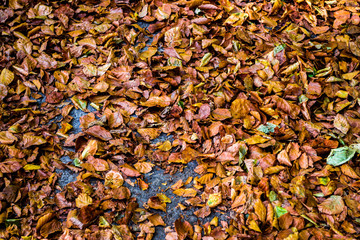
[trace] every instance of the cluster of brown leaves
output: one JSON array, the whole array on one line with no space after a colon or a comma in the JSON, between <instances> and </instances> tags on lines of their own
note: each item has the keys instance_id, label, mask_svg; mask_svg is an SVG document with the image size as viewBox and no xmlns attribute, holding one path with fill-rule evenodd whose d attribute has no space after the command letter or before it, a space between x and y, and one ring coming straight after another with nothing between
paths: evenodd
<instances>
[{"instance_id":1,"label":"cluster of brown leaves","mask_svg":"<svg viewBox=\"0 0 360 240\"><path fill-rule=\"evenodd\" d=\"M124 182L133 178L144 192L151 183L144 180L144 174L151 172L154 164L164 168L169 174L181 170L191 161L197 161L194 177L185 182L181 180L170 187L171 192L188 200L178 206L182 209L191 208L200 220L194 225L181 218L165 229L167 239L356 239L360 237L360 168L356 150L348 147L360 142L359 60L360 54L360 7L357 1L296 0L292 1L192 0L165 1L155 0L127 1L122 0L41 2L25 0L10 0L6 7L0 7L0 214L0 239L15 239L56 238L64 239L152 239L156 226L166 226L165 222L153 209L166 211L166 204L171 200L164 194L154 194L144 206L139 206ZM79 173L77 180L62 188L57 183L59 176L54 170L66 168ZM71 112L75 108L87 113L80 119L81 132L74 134ZM200 221L215 211L228 215L231 221L219 224L217 218L205 223ZM153 144L160 134L171 134L175 140ZM75 162L65 165L60 159L66 154ZM43 95L46 101L38 104ZM96 110L90 113L88 105Z\"/></svg>"}]
</instances>

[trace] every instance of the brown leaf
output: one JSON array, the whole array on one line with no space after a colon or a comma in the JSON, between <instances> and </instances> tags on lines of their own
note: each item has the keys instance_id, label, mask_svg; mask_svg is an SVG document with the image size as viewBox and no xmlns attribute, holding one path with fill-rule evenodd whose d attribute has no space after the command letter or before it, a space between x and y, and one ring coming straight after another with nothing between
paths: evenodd
<instances>
[{"instance_id":1,"label":"brown leaf","mask_svg":"<svg viewBox=\"0 0 360 240\"><path fill-rule=\"evenodd\" d=\"M18 161L12 160L6 160L8 161L0 162L0 172L3 173L12 173L17 171L22 168L22 166Z\"/></svg>"},{"instance_id":2,"label":"brown leaf","mask_svg":"<svg viewBox=\"0 0 360 240\"><path fill-rule=\"evenodd\" d=\"M333 215L341 213L343 211L345 206L342 197L337 195L333 195L331 196L320 204L319 206L318 204L319 211L326 214Z\"/></svg>"},{"instance_id":3,"label":"brown leaf","mask_svg":"<svg viewBox=\"0 0 360 240\"><path fill-rule=\"evenodd\" d=\"M335 117L334 122L334 127L340 131L344 134L345 134L349 131L350 127L350 126L347 120L343 115L339 114L338 113Z\"/></svg>"},{"instance_id":4,"label":"brown leaf","mask_svg":"<svg viewBox=\"0 0 360 240\"><path fill-rule=\"evenodd\" d=\"M333 26L336 30L337 29L343 24L347 22L346 21L350 18L350 12L343 10L339 10L334 13L335 21L334 21Z\"/></svg>"},{"instance_id":5,"label":"brown leaf","mask_svg":"<svg viewBox=\"0 0 360 240\"><path fill-rule=\"evenodd\" d=\"M210 215L211 213L210 207L207 205L203 207L198 210L197 209L194 213L197 217L202 218L204 218Z\"/></svg>"},{"instance_id":6,"label":"brown leaf","mask_svg":"<svg viewBox=\"0 0 360 240\"><path fill-rule=\"evenodd\" d=\"M18 140L17 139L11 132L7 131L4 131L0 132L0 143L5 144L11 144Z\"/></svg>"},{"instance_id":7,"label":"brown leaf","mask_svg":"<svg viewBox=\"0 0 360 240\"><path fill-rule=\"evenodd\" d=\"M250 111L250 103L248 100L244 99L237 99L232 102L230 110L231 112L232 117L237 119L240 118L244 118Z\"/></svg>"},{"instance_id":8,"label":"brown leaf","mask_svg":"<svg viewBox=\"0 0 360 240\"><path fill-rule=\"evenodd\" d=\"M282 165L292 166L292 164L289 157L287 152L286 150L282 150L277 156L277 161L278 159L279 163L284 164Z\"/></svg>"},{"instance_id":9,"label":"brown leaf","mask_svg":"<svg viewBox=\"0 0 360 240\"><path fill-rule=\"evenodd\" d=\"M109 164L107 163L108 162L102 159L92 157L94 156L89 156L87 160L87 163L91 164L94 168L96 171L100 171L100 172L109 170Z\"/></svg>"},{"instance_id":10,"label":"brown leaf","mask_svg":"<svg viewBox=\"0 0 360 240\"><path fill-rule=\"evenodd\" d=\"M211 112L213 118L217 120L222 121L226 119L231 118L231 116L232 116L230 111L229 110L229 109L222 108L218 108Z\"/></svg>"},{"instance_id":11,"label":"brown leaf","mask_svg":"<svg viewBox=\"0 0 360 240\"><path fill-rule=\"evenodd\" d=\"M53 220L45 224L41 227L40 232L41 236L45 237L46 238L51 234L62 230L62 225L58 220L54 219Z\"/></svg>"},{"instance_id":12,"label":"brown leaf","mask_svg":"<svg viewBox=\"0 0 360 240\"><path fill-rule=\"evenodd\" d=\"M340 166L341 172L347 176L352 178L355 179L360 179L359 175L357 174L353 168L351 168L348 164L344 164Z\"/></svg>"},{"instance_id":13,"label":"brown leaf","mask_svg":"<svg viewBox=\"0 0 360 240\"><path fill-rule=\"evenodd\" d=\"M86 133L92 136L100 139L104 141L107 141L112 139L112 136L110 132L104 128L98 125L96 125L87 129L85 132Z\"/></svg>"},{"instance_id":14,"label":"brown leaf","mask_svg":"<svg viewBox=\"0 0 360 240\"><path fill-rule=\"evenodd\" d=\"M124 182L124 180L120 172L112 170L105 175L105 181L104 185L109 187L112 188L118 188L122 186Z\"/></svg>"},{"instance_id":15,"label":"brown leaf","mask_svg":"<svg viewBox=\"0 0 360 240\"><path fill-rule=\"evenodd\" d=\"M170 105L171 101L171 100L168 96L164 95L164 96L157 97L159 96L153 96L148 99L147 100L147 101L141 103L142 106L151 107L165 107Z\"/></svg>"},{"instance_id":16,"label":"brown leaf","mask_svg":"<svg viewBox=\"0 0 360 240\"><path fill-rule=\"evenodd\" d=\"M139 162L135 164L134 163L134 167L141 173L148 173L152 171L152 167L155 165L149 162Z\"/></svg>"},{"instance_id":17,"label":"brown leaf","mask_svg":"<svg viewBox=\"0 0 360 240\"><path fill-rule=\"evenodd\" d=\"M129 165L125 163L125 164L120 167L120 169L126 176L133 177L139 177L141 174L135 169Z\"/></svg>"},{"instance_id":18,"label":"brown leaf","mask_svg":"<svg viewBox=\"0 0 360 240\"><path fill-rule=\"evenodd\" d=\"M161 210L165 212L166 212L166 203L162 202L158 196L154 196L150 198L149 197L148 203L147 201L148 206L154 209Z\"/></svg>"},{"instance_id":19,"label":"brown leaf","mask_svg":"<svg viewBox=\"0 0 360 240\"><path fill-rule=\"evenodd\" d=\"M41 145L45 143L47 141L40 136L36 136L31 133L25 133L23 136L23 138L20 144L25 148L27 148L36 145Z\"/></svg>"}]
</instances>

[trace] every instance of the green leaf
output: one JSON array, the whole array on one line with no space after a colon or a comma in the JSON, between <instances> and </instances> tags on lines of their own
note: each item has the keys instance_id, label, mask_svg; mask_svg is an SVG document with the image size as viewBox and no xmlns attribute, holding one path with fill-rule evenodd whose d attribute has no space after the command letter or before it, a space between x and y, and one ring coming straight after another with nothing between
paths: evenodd
<instances>
[{"instance_id":1,"label":"green leaf","mask_svg":"<svg viewBox=\"0 0 360 240\"><path fill-rule=\"evenodd\" d=\"M277 125L270 123L269 123L264 124L266 125L262 124L257 128L257 130L262 132L266 134L270 133L274 133L275 129L277 126Z\"/></svg>"},{"instance_id":2,"label":"green leaf","mask_svg":"<svg viewBox=\"0 0 360 240\"><path fill-rule=\"evenodd\" d=\"M73 160L73 162L74 166L79 167L81 167L82 162L83 163L80 159L76 158Z\"/></svg>"},{"instance_id":3,"label":"green leaf","mask_svg":"<svg viewBox=\"0 0 360 240\"><path fill-rule=\"evenodd\" d=\"M184 109L184 102L183 101L179 101L178 104L180 107Z\"/></svg>"},{"instance_id":4,"label":"green leaf","mask_svg":"<svg viewBox=\"0 0 360 240\"><path fill-rule=\"evenodd\" d=\"M110 225L108 221L102 216L100 216L99 219L99 227L102 228L106 228L110 227Z\"/></svg>"},{"instance_id":5,"label":"green leaf","mask_svg":"<svg viewBox=\"0 0 360 240\"><path fill-rule=\"evenodd\" d=\"M345 146L346 147L335 148L337 149L332 149L329 156L327 158L327 164L334 166L339 166L347 162L353 158L356 152L356 150L352 148Z\"/></svg>"},{"instance_id":6,"label":"green leaf","mask_svg":"<svg viewBox=\"0 0 360 240\"><path fill-rule=\"evenodd\" d=\"M278 54L280 52L285 49L286 45L285 44L281 44L279 45L276 47L275 47L273 51L274 55L274 56Z\"/></svg>"},{"instance_id":7,"label":"green leaf","mask_svg":"<svg viewBox=\"0 0 360 240\"><path fill-rule=\"evenodd\" d=\"M269 200L272 202L276 200L277 199L277 195L274 191L270 191L269 196Z\"/></svg>"},{"instance_id":8,"label":"green leaf","mask_svg":"<svg viewBox=\"0 0 360 240\"><path fill-rule=\"evenodd\" d=\"M330 180L330 178L328 177L319 177L318 179L319 183L325 186L327 185Z\"/></svg>"},{"instance_id":9,"label":"green leaf","mask_svg":"<svg viewBox=\"0 0 360 240\"><path fill-rule=\"evenodd\" d=\"M182 61L174 57L169 57L167 63L168 66L171 66L182 67Z\"/></svg>"},{"instance_id":10,"label":"green leaf","mask_svg":"<svg viewBox=\"0 0 360 240\"><path fill-rule=\"evenodd\" d=\"M81 111L86 111L87 102L84 100L79 99L79 98L75 96L71 98L72 101L76 108L83 110Z\"/></svg>"},{"instance_id":11,"label":"green leaf","mask_svg":"<svg viewBox=\"0 0 360 240\"><path fill-rule=\"evenodd\" d=\"M302 217L310 222L316 226L319 226L315 223L317 222L315 222L310 218L304 214L302 214L301 217Z\"/></svg>"},{"instance_id":12,"label":"green leaf","mask_svg":"<svg viewBox=\"0 0 360 240\"><path fill-rule=\"evenodd\" d=\"M279 206L277 206L275 207L275 211L277 218L279 218L283 215L289 212L286 210L286 209Z\"/></svg>"},{"instance_id":13,"label":"green leaf","mask_svg":"<svg viewBox=\"0 0 360 240\"><path fill-rule=\"evenodd\" d=\"M308 97L307 99L306 95L303 94L299 96L299 103L307 102L308 101Z\"/></svg>"}]
</instances>

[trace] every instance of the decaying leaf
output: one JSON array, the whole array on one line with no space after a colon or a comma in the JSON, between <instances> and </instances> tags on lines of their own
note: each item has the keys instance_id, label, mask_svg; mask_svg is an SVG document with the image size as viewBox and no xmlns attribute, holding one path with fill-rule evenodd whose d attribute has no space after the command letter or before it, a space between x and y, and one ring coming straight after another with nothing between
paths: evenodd
<instances>
[{"instance_id":1,"label":"decaying leaf","mask_svg":"<svg viewBox=\"0 0 360 240\"><path fill-rule=\"evenodd\" d=\"M332 149L328 157L327 158L327 164L334 166L339 166L351 160L354 156L356 152L354 149L346 146L345 147L335 148L337 149Z\"/></svg>"}]
</instances>

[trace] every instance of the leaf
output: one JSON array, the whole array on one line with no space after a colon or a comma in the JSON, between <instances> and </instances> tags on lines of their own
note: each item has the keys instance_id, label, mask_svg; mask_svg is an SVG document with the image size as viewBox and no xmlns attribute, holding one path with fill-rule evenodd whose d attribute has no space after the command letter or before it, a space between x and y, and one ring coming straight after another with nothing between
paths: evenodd
<instances>
[{"instance_id":1,"label":"leaf","mask_svg":"<svg viewBox=\"0 0 360 240\"><path fill-rule=\"evenodd\" d=\"M90 139L87 144L82 153L80 156L80 160L85 159L89 156L91 156L95 155L98 149L98 141L94 139Z\"/></svg>"},{"instance_id":2,"label":"leaf","mask_svg":"<svg viewBox=\"0 0 360 240\"><path fill-rule=\"evenodd\" d=\"M267 122L265 125L261 124L257 129L257 130L262 132L266 134L273 133L274 133L275 129L277 126L277 125Z\"/></svg>"},{"instance_id":3,"label":"leaf","mask_svg":"<svg viewBox=\"0 0 360 240\"><path fill-rule=\"evenodd\" d=\"M282 150L277 156L277 161L278 159L279 163L284 164L282 165L292 166L292 164L290 160L289 156L286 150Z\"/></svg>"},{"instance_id":4,"label":"leaf","mask_svg":"<svg viewBox=\"0 0 360 240\"><path fill-rule=\"evenodd\" d=\"M104 141L107 141L112 139L112 136L110 132L103 127L99 126L98 124L87 129L85 132L86 133L92 136L100 139Z\"/></svg>"},{"instance_id":5,"label":"leaf","mask_svg":"<svg viewBox=\"0 0 360 240\"><path fill-rule=\"evenodd\" d=\"M353 71L355 72L350 72L342 75L342 78L346 80L353 80L360 72L360 71Z\"/></svg>"},{"instance_id":6,"label":"leaf","mask_svg":"<svg viewBox=\"0 0 360 240\"><path fill-rule=\"evenodd\" d=\"M255 212L261 222L265 222L266 218L266 208L265 206L260 199L258 199L255 201L254 208Z\"/></svg>"},{"instance_id":7,"label":"leaf","mask_svg":"<svg viewBox=\"0 0 360 240\"><path fill-rule=\"evenodd\" d=\"M1 131L0 134L0 143L3 144L11 144L18 140L11 132L7 131Z\"/></svg>"},{"instance_id":8,"label":"leaf","mask_svg":"<svg viewBox=\"0 0 360 240\"><path fill-rule=\"evenodd\" d=\"M235 99L232 103L230 109L232 117L236 119L243 118L250 112L250 103L248 100L244 99Z\"/></svg>"},{"instance_id":9,"label":"leaf","mask_svg":"<svg viewBox=\"0 0 360 240\"><path fill-rule=\"evenodd\" d=\"M152 171L152 167L155 165L149 162L137 162L134 166L136 169L137 170L141 173L148 173Z\"/></svg>"},{"instance_id":10,"label":"leaf","mask_svg":"<svg viewBox=\"0 0 360 240\"><path fill-rule=\"evenodd\" d=\"M23 138L20 144L25 148L28 148L35 145L41 145L47 142L46 141L46 140L40 136L35 136L31 133L25 133L23 136Z\"/></svg>"},{"instance_id":11,"label":"leaf","mask_svg":"<svg viewBox=\"0 0 360 240\"><path fill-rule=\"evenodd\" d=\"M81 109L82 111L86 111L87 103L85 100L80 99L76 96L75 96L71 98L71 100L77 109Z\"/></svg>"},{"instance_id":12,"label":"leaf","mask_svg":"<svg viewBox=\"0 0 360 240\"><path fill-rule=\"evenodd\" d=\"M7 69L8 68L3 68L5 69L2 69L0 76L0 83L6 86L10 85L11 83L14 79L14 73Z\"/></svg>"},{"instance_id":13,"label":"leaf","mask_svg":"<svg viewBox=\"0 0 360 240\"><path fill-rule=\"evenodd\" d=\"M160 215L159 214L155 214L148 217L148 218L151 223L155 226L166 226L165 222L164 221Z\"/></svg>"},{"instance_id":14,"label":"leaf","mask_svg":"<svg viewBox=\"0 0 360 240\"><path fill-rule=\"evenodd\" d=\"M219 108L215 109L215 110L211 112L212 117L217 120L222 121L226 119L231 118L231 113L229 109L222 108Z\"/></svg>"},{"instance_id":15,"label":"leaf","mask_svg":"<svg viewBox=\"0 0 360 240\"><path fill-rule=\"evenodd\" d=\"M261 231L258 225L255 220L251 220L249 223L249 228L255 231L260 232L261 232Z\"/></svg>"},{"instance_id":16,"label":"leaf","mask_svg":"<svg viewBox=\"0 0 360 240\"><path fill-rule=\"evenodd\" d=\"M143 138L147 139L148 137L151 141L152 140L156 138L160 135L161 132L160 129L154 128L140 128L136 130L138 131L138 132Z\"/></svg>"},{"instance_id":17,"label":"leaf","mask_svg":"<svg viewBox=\"0 0 360 240\"><path fill-rule=\"evenodd\" d=\"M99 219L99 227L102 228L107 228L111 227L110 223L104 218L106 217L100 216Z\"/></svg>"},{"instance_id":18,"label":"leaf","mask_svg":"<svg viewBox=\"0 0 360 240\"><path fill-rule=\"evenodd\" d=\"M210 53L205 53L202 59L201 58L200 67L203 67L207 65L211 59L212 58L212 54Z\"/></svg>"},{"instance_id":19,"label":"leaf","mask_svg":"<svg viewBox=\"0 0 360 240\"><path fill-rule=\"evenodd\" d=\"M105 181L104 185L111 188L118 188L122 186L124 182L124 180L120 172L112 170L107 173L106 173L105 177Z\"/></svg>"},{"instance_id":20,"label":"leaf","mask_svg":"<svg viewBox=\"0 0 360 240\"><path fill-rule=\"evenodd\" d=\"M355 179L360 179L359 175L356 172L356 171L347 164L343 164L345 165L341 165L340 170L341 168L341 172L347 176L352 178Z\"/></svg>"},{"instance_id":21,"label":"leaf","mask_svg":"<svg viewBox=\"0 0 360 240\"><path fill-rule=\"evenodd\" d=\"M107 163L108 162L102 159L92 157L94 156L89 156L89 159L88 157L87 163L91 164L94 168L97 171L101 172L109 170L109 164Z\"/></svg>"},{"instance_id":22,"label":"leaf","mask_svg":"<svg viewBox=\"0 0 360 240\"><path fill-rule=\"evenodd\" d=\"M157 11L155 12L155 16L159 22L160 21L161 21L169 18L171 14L171 5L169 4L165 4L165 3L160 7L158 7Z\"/></svg>"},{"instance_id":23,"label":"leaf","mask_svg":"<svg viewBox=\"0 0 360 240\"><path fill-rule=\"evenodd\" d=\"M50 221L55 215L53 212L50 212L46 213L38 219L36 227L36 230L39 230L42 226Z\"/></svg>"},{"instance_id":24,"label":"leaf","mask_svg":"<svg viewBox=\"0 0 360 240\"><path fill-rule=\"evenodd\" d=\"M27 171L34 170L38 170L42 168L40 165L28 164L27 164L22 168Z\"/></svg>"},{"instance_id":25,"label":"leaf","mask_svg":"<svg viewBox=\"0 0 360 240\"><path fill-rule=\"evenodd\" d=\"M82 194L78 194L80 195L75 199L76 207L81 208L89 205L92 204L93 201L91 197L85 193L80 193Z\"/></svg>"},{"instance_id":26,"label":"leaf","mask_svg":"<svg viewBox=\"0 0 360 240\"><path fill-rule=\"evenodd\" d=\"M158 193L157 196L163 203L171 203L172 202L171 199L164 194L162 193Z\"/></svg>"},{"instance_id":27,"label":"leaf","mask_svg":"<svg viewBox=\"0 0 360 240\"><path fill-rule=\"evenodd\" d=\"M83 73L88 77L94 77L98 75L98 70L96 66L92 64L84 64Z\"/></svg>"},{"instance_id":28,"label":"leaf","mask_svg":"<svg viewBox=\"0 0 360 240\"><path fill-rule=\"evenodd\" d=\"M172 145L170 141L168 140L165 141L160 145L158 147L159 150L163 151L167 152L165 151L170 151L172 149Z\"/></svg>"},{"instance_id":29,"label":"leaf","mask_svg":"<svg viewBox=\"0 0 360 240\"><path fill-rule=\"evenodd\" d=\"M343 115L339 114L337 114L334 120L334 127L340 131L344 134L345 134L349 131L350 127L350 125L347 120Z\"/></svg>"},{"instance_id":30,"label":"leaf","mask_svg":"<svg viewBox=\"0 0 360 240\"><path fill-rule=\"evenodd\" d=\"M167 44L168 47L173 47L180 46L182 42L182 39L180 29L179 27L174 27L165 32L165 37L164 39Z\"/></svg>"},{"instance_id":31,"label":"leaf","mask_svg":"<svg viewBox=\"0 0 360 240\"><path fill-rule=\"evenodd\" d=\"M264 143L270 140L270 139L262 137L263 136L257 135L255 135L249 138L245 139L245 142L250 145L256 145L254 144Z\"/></svg>"},{"instance_id":32,"label":"leaf","mask_svg":"<svg viewBox=\"0 0 360 240\"><path fill-rule=\"evenodd\" d=\"M288 75L290 74L299 68L300 64L301 63L297 62L293 64L288 67L283 71L282 70L282 74Z\"/></svg>"},{"instance_id":33,"label":"leaf","mask_svg":"<svg viewBox=\"0 0 360 240\"><path fill-rule=\"evenodd\" d=\"M54 219L53 220L43 225L40 231L41 236L45 237L46 238L51 234L62 230L62 226L60 222L58 220Z\"/></svg>"},{"instance_id":34,"label":"leaf","mask_svg":"<svg viewBox=\"0 0 360 240\"><path fill-rule=\"evenodd\" d=\"M79 39L78 44L81 46L85 46L91 48L96 49L97 45L96 47L96 42L94 38L85 38L80 40Z\"/></svg>"},{"instance_id":35,"label":"leaf","mask_svg":"<svg viewBox=\"0 0 360 240\"><path fill-rule=\"evenodd\" d=\"M139 177L141 175L138 171L128 164L127 165L126 163L122 165L120 169L126 176L133 177Z\"/></svg>"},{"instance_id":36,"label":"leaf","mask_svg":"<svg viewBox=\"0 0 360 240\"><path fill-rule=\"evenodd\" d=\"M350 12L343 10L339 10L334 13L335 21L334 21L333 26L336 30L337 29L343 24L347 22L346 21L350 18Z\"/></svg>"},{"instance_id":37,"label":"leaf","mask_svg":"<svg viewBox=\"0 0 360 240\"><path fill-rule=\"evenodd\" d=\"M164 95L166 96L159 96L161 97L156 96L152 96L144 102L141 103L142 106L151 107L165 107L170 105L171 101L171 100L168 96Z\"/></svg>"},{"instance_id":38,"label":"leaf","mask_svg":"<svg viewBox=\"0 0 360 240\"><path fill-rule=\"evenodd\" d=\"M277 218L279 218L283 215L289 212L284 208L279 206L275 206L275 213Z\"/></svg>"},{"instance_id":39,"label":"leaf","mask_svg":"<svg viewBox=\"0 0 360 240\"><path fill-rule=\"evenodd\" d=\"M233 13L225 20L224 24L228 24L234 26L238 26L242 25L249 16L247 13L239 12L237 13Z\"/></svg>"},{"instance_id":40,"label":"leaf","mask_svg":"<svg viewBox=\"0 0 360 240\"><path fill-rule=\"evenodd\" d=\"M318 206L319 211L326 214L333 215L341 213L344 210L345 206L344 202L341 196L335 195L333 195L324 201L319 205Z\"/></svg>"},{"instance_id":41,"label":"leaf","mask_svg":"<svg viewBox=\"0 0 360 240\"><path fill-rule=\"evenodd\" d=\"M158 50L158 48L154 47L150 47L145 51L141 52L139 57L141 58L139 59L146 60L150 58L156 54Z\"/></svg>"},{"instance_id":42,"label":"leaf","mask_svg":"<svg viewBox=\"0 0 360 240\"><path fill-rule=\"evenodd\" d=\"M22 167L22 166L18 161L12 160L6 160L8 161L0 162L0 172L3 173L13 173L21 169Z\"/></svg>"},{"instance_id":43,"label":"leaf","mask_svg":"<svg viewBox=\"0 0 360 240\"><path fill-rule=\"evenodd\" d=\"M221 193L212 193L214 194L210 194L208 199L207 204L210 208L213 208L217 206L222 203L222 197Z\"/></svg>"},{"instance_id":44,"label":"leaf","mask_svg":"<svg viewBox=\"0 0 360 240\"><path fill-rule=\"evenodd\" d=\"M40 68L44 69L45 70L52 69L56 69L58 66L58 62L52 57L43 52L42 52L38 58L36 59Z\"/></svg>"},{"instance_id":45,"label":"leaf","mask_svg":"<svg viewBox=\"0 0 360 240\"><path fill-rule=\"evenodd\" d=\"M354 149L346 146L345 147L335 148L337 149L332 149L328 157L327 158L327 164L334 166L339 166L351 160L354 156L356 152Z\"/></svg>"},{"instance_id":46,"label":"leaf","mask_svg":"<svg viewBox=\"0 0 360 240\"><path fill-rule=\"evenodd\" d=\"M161 200L158 196L154 196L150 198L149 199L147 203L149 207L154 209L161 210L165 212L166 212L166 203L161 201Z\"/></svg>"}]
</instances>

